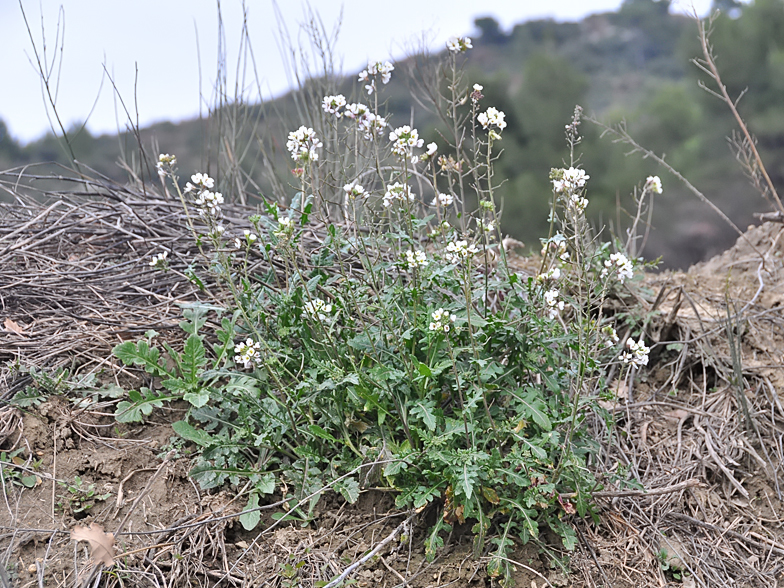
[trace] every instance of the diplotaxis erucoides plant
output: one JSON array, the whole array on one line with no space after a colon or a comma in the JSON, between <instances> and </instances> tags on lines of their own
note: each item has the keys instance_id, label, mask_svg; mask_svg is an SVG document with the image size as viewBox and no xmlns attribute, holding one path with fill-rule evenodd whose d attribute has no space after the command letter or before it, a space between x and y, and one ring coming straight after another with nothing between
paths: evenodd
<instances>
[{"instance_id":1,"label":"diplotaxis erucoides plant","mask_svg":"<svg viewBox=\"0 0 784 588\"><path fill-rule=\"evenodd\" d=\"M432 103L446 122L428 141L412 124L397 124L384 112L381 95L396 69L391 62L372 62L359 74L354 99L333 92L312 106L315 124L290 131L286 143L295 185L288 201L271 202L242 229L223 224L224 199L210 176L196 172L181 190L173 156L161 155L158 171L180 197L202 256L200 271L210 273L227 299L186 309L182 327L189 336L181 353L164 344L168 364L153 338L117 345L115 356L160 378L160 387L133 391L118 408L117 420L138 421L171 399L186 399L191 408L173 429L200 448L191 473L205 489L231 484L249 493L243 524L250 529L260 520L253 510L264 495L280 492L293 506L314 495L290 514L307 522L323 488L331 487L353 503L364 488L395 488L398 507L439 510L425 542L426 556L433 558L453 525L471 521L476 556L489 552L488 573L508 583L511 575L508 558L513 536L523 542L540 539L543 525L558 534L568 550L577 542L569 517L591 513L591 492L599 486L588 465L594 446L583 423L613 391L606 378L611 366L643 367L650 351L642 336L619 338L613 317L604 315L604 298L633 281L636 260L599 242L586 221L588 173L578 166L580 108L566 128L570 165L552 171L551 231L544 240L538 272L510 264L511 241L502 239L494 169L507 124L504 112L484 103L483 85L467 81L460 57L473 46L469 38L450 39L443 68L448 83L431 88ZM214 333L204 333L207 312L217 312L221 327ZM150 270L167 270L166 255L155 254ZM658 178L648 178L644 190L662 191Z\"/></svg>"}]
</instances>

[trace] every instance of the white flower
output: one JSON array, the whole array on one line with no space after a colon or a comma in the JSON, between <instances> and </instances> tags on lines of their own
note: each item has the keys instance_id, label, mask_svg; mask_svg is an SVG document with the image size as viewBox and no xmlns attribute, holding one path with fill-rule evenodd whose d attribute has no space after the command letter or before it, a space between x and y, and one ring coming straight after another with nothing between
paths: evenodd
<instances>
[{"instance_id":1,"label":"white flower","mask_svg":"<svg viewBox=\"0 0 784 588\"><path fill-rule=\"evenodd\" d=\"M220 205L224 204L224 199L221 193L217 192L212 192L206 189L204 189L195 196L194 202L199 209L199 215L206 220L209 217L216 219L220 217L221 213Z\"/></svg>"},{"instance_id":2,"label":"white flower","mask_svg":"<svg viewBox=\"0 0 784 588\"><path fill-rule=\"evenodd\" d=\"M317 318L321 321L325 321L332 312L332 305L325 302L319 298L315 298L304 305L304 309L307 314L313 318Z\"/></svg>"},{"instance_id":3,"label":"white flower","mask_svg":"<svg viewBox=\"0 0 784 588\"><path fill-rule=\"evenodd\" d=\"M288 217L280 217L278 220L278 225L277 229L273 231L273 235L277 237L280 240L285 240L292 235L294 227L292 220Z\"/></svg>"},{"instance_id":4,"label":"white flower","mask_svg":"<svg viewBox=\"0 0 784 588\"><path fill-rule=\"evenodd\" d=\"M586 182L591 177L586 174L584 170L571 167L567 169L554 170L553 183L555 192L559 193L566 192L571 194L579 190L584 187Z\"/></svg>"},{"instance_id":5,"label":"white flower","mask_svg":"<svg viewBox=\"0 0 784 588\"><path fill-rule=\"evenodd\" d=\"M447 207L452 205L454 201L454 197L450 194L442 193L438 193L436 197L433 200L431 204L434 206L441 205L439 206Z\"/></svg>"},{"instance_id":6,"label":"white flower","mask_svg":"<svg viewBox=\"0 0 784 588\"><path fill-rule=\"evenodd\" d=\"M372 139L375 134L381 136L388 125L387 121L382 117L372 113L366 105L359 103L353 103L346 106L345 117L356 120L359 130L363 132L366 140Z\"/></svg>"},{"instance_id":7,"label":"white flower","mask_svg":"<svg viewBox=\"0 0 784 588\"><path fill-rule=\"evenodd\" d=\"M258 238L255 234L248 230L244 230L243 232L246 240L249 244L252 244Z\"/></svg>"},{"instance_id":8,"label":"white flower","mask_svg":"<svg viewBox=\"0 0 784 588\"><path fill-rule=\"evenodd\" d=\"M551 289L544 293L544 297L548 308L548 315L550 319L554 319L564 308L565 305L563 301L559 299L559 291L556 289Z\"/></svg>"},{"instance_id":9,"label":"white flower","mask_svg":"<svg viewBox=\"0 0 784 588\"><path fill-rule=\"evenodd\" d=\"M479 228L486 232L491 232L495 230L495 226L493 221L484 221L481 219L477 219L477 224Z\"/></svg>"},{"instance_id":10,"label":"white flower","mask_svg":"<svg viewBox=\"0 0 784 588\"><path fill-rule=\"evenodd\" d=\"M630 363L638 367L648 364L649 359L648 355L651 349L644 345L642 337L636 342L631 337L626 341L626 345L629 350L621 355L621 359L623 363L628 364Z\"/></svg>"},{"instance_id":11,"label":"white flower","mask_svg":"<svg viewBox=\"0 0 784 588\"><path fill-rule=\"evenodd\" d=\"M375 77L380 75L383 84L387 84L391 78L391 72L395 69L390 61L382 62L378 61L376 62L369 62L366 70L361 71L358 75L358 81L363 82L370 80L369 84L365 85L365 88L370 95L375 89Z\"/></svg>"},{"instance_id":12,"label":"white flower","mask_svg":"<svg viewBox=\"0 0 784 588\"><path fill-rule=\"evenodd\" d=\"M507 125L504 119L505 117L505 113L493 107L489 107L486 111L477 115L477 121L482 125L483 129L487 129L492 126L496 127L500 130L504 130Z\"/></svg>"},{"instance_id":13,"label":"white flower","mask_svg":"<svg viewBox=\"0 0 784 588\"><path fill-rule=\"evenodd\" d=\"M415 199L415 194L413 193L408 185L397 182L389 186L388 186L382 202L384 207L389 208L395 201L404 202L413 202Z\"/></svg>"},{"instance_id":14,"label":"white flower","mask_svg":"<svg viewBox=\"0 0 784 588\"><path fill-rule=\"evenodd\" d=\"M537 282L541 283L549 281L557 281L561 276L561 271L559 268L555 267L542 274L539 274L536 279Z\"/></svg>"},{"instance_id":15,"label":"white flower","mask_svg":"<svg viewBox=\"0 0 784 588\"><path fill-rule=\"evenodd\" d=\"M480 92L483 90L483 86L479 84L474 84L473 87L473 91Z\"/></svg>"},{"instance_id":16,"label":"white flower","mask_svg":"<svg viewBox=\"0 0 784 588\"><path fill-rule=\"evenodd\" d=\"M161 178L165 177L170 169L175 165L177 161L175 155L165 154L160 154L159 159L156 166L158 173Z\"/></svg>"},{"instance_id":17,"label":"white flower","mask_svg":"<svg viewBox=\"0 0 784 588\"><path fill-rule=\"evenodd\" d=\"M620 253L614 253L610 255L610 259L605 261L604 264L605 268L601 271L601 277L603 278L613 271L617 271L618 279L622 285L626 281L624 280L633 278L633 264L626 256Z\"/></svg>"},{"instance_id":18,"label":"white flower","mask_svg":"<svg viewBox=\"0 0 784 588\"><path fill-rule=\"evenodd\" d=\"M419 267L426 267L429 263L426 256L425 252L420 250L414 251L408 250L405 252L406 262L409 269L415 269Z\"/></svg>"},{"instance_id":19,"label":"white flower","mask_svg":"<svg viewBox=\"0 0 784 588\"><path fill-rule=\"evenodd\" d=\"M657 176L648 176L646 181L645 188L650 189L653 193L658 194L662 194L662 184L660 178Z\"/></svg>"},{"instance_id":20,"label":"white flower","mask_svg":"<svg viewBox=\"0 0 784 588\"><path fill-rule=\"evenodd\" d=\"M448 333L451 328L451 323L455 322L456 318L456 314L451 314L443 308L439 308L431 314L432 321L429 325L429 331L438 331Z\"/></svg>"},{"instance_id":21,"label":"white flower","mask_svg":"<svg viewBox=\"0 0 784 588\"><path fill-rule=\"evenodd\" d=\"M152 267L159 269L166 269L168 266L167 258L168 252L164 251L164 252L153 255L149 264Z\"/></svg>"},{"instance_id":22,"label":"white flower","mask_svg":"<svg viewBox=\"0 0 784 588\"><path fill-rule=\"evenodd\" d=\"M298 129L289 133L287 144L287 148L294 160L301 162L318 161L318 156L317 149L321 147L322 143L317 137L314 130L303 125Z\"/></svg>"},{"instance_id":23,"label":"white flower","mask_svg":"<svg viewBox=\"0 0 784 588\"><path fill-rule=\"evenodd\" d=\"M604 346L609 348L614 346L619 340L616 330L610 326L606 326L601 329L601 334L605 336Z\"/></svg>"},{"instance_id":24,"label":"white flower","mask_svg":"<svg viewBox=\"0 0 784 588\"><path fill-rule=\"evenodd\" d=\"M341 94L333 95L323 97L322 106L323 110L328 113L333 114L338 118L341 118L343 114L340 109L346 105L346 98Z\"/></svg>"},{"instance_id":25,"label":"white flower","mask_svg":"<svg viewBox=\"0 0 784 588\"><path fill-rule=\"evenodd\" d=\"M390 133L389 138L393 143L392 152L402 157L411 157L413 148L421 148L424 140L420 138L416 129L412 129L407 124L396 129Z\"/></svg>"},{"instance_id":26,"label":"white flower","mask_svg":"<svg viewBox=\"0 0 784 588\"><path fill-rule=\"evenodd\" d=\"M214 179L206 174L202 173L197 173L191 176L191 180L196 187L194 188L211 190L214 186ZM186 184L186 191L188 190L188 186L191 186L191 184ZM192 185L191 189L194 187Z\"/></svg>"},{"instance_id":27,"label":"white flower","mask_svg":"<svg viewBox=\"0 0 784 588\"><path fill-rule=\"evenodd\" d=\"M459 263L463 260L468 259L480 251L473 242L469 245L466 240L459 240L455 242L450 242L447 244L445 257L450 263L455 264Z\"/></svg>"},{"instance_id":28,"label":"white flower","mask_svg":"<svg viewBox=\"0 0 784 588\"><path fill-rule=\"evenodd\" d=\"M346 114L345 114L348 118L357 119L369 113L369 109L366 105L359 103L351 103L346 108Z\"/></svg>"},{"instance_id":29,"label":"white flower","mask_svg":"<svg viewBox=\"0 0 784 588\"><path fill-rule=\"evenodd\" d=\"M427 145L426 154L430 157L431 157L436 153L438 148L436 143L432 142Z\"/></svg>"},{"instance_id":30,"label":"white flower","mask_svg":"<svg viewBox=\"0 0 784 588\"><path fill-rule=\"evenodd\" d=\"M354 181L343 186L343 189L349 197L353 199L359 197L367 197L367 193L364 187Z\"/></svg>"},{"instance_id":31,"label":"white flower","mask_svg":"<svg viewBox=\"0 0 784 588\"><path fill-rule=\"evenodd\" d=\"M451 37L446 44L447 49L451 52L456 54L457 53L464 52L472 48L472 40L468 37Z\"/></svg>"},{"instance_id":32,"label":"white flower","mask_svg":"<svg viewBox=\"0 0 784 588\"><path fill-rule=\"evenodd\" d=\"M263 361L260 351L260 343L248 338L246 341L238 343L235 347L235 356L234 361L238 364L242 364L245 369L261 365Z\"/></svg>"},{"instance_id":33,"label":"white flower","mask_svg":"<svg viewBox=\"0 0 784 588\"><path fill-rule=\"evenodd\" d=\"M568 204L569 207L574 210L576 214L583 214L589 203L589 201L584 197L580 196L576 194L572 194L569 199Z\"/></svg>"}]
</instances>

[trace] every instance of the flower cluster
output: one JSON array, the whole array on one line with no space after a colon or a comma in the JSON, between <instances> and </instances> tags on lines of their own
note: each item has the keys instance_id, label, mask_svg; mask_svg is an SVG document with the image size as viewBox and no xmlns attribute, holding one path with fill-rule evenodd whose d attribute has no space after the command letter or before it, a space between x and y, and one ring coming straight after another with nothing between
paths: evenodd
<instances>
[{"instance_id":1,"label":"flower cluster","mask_svg":"<svg viewBox=\"0 0 784 588\"><path fill-rule=\"evenodd\" d=\"M419 157L421 161L425 161L433 159L438 149L438 145L434 142L430 142L426 147L426 153Z\"/></svg>"},{"instance_id":2,"label":"flower cluster","mask_svg":"<svg viewBox=\"0 0 784 588\"><path fill-rule=\"evenodd\" d=\"M661 179L657 176L648 176L646 180L645 188L656 194L663 194Z\"/></svg>"},{"instance_id":3,"label":"flower cluster","mask_svg":"<svg viewBox=\"0 0 784 588\"><path fill-rule=\"evenodd\" d=\"M287 148L294 160L303 163L318 161L318 154L317 149L322 146L322 142L318 139L314 130L303 125L296 130L289 133L287 144Z\"/></svg>"},{"instance_id":4,"label":"flower cluster","mask_svg":"<svg viewBox=\"0 0 784 588\"><path fill-rule=\"evenodd\" d=\"M221 193L212 191L215 183L213 178L203 173L197 173L191 176L191 181L186 183L185 190L186 193L196 193L194 202L199 210L199 215L204 219L218 219L221 215L221 210L220 206L224 203L224 199Z\"/></svg>"},{"instance_id":5,"label":"flower cluster","mask_svg":"<svg viewBox=\"0 0 784 588\"><path fill-rule=\"evenodd\" d=\"M156 165L156 168L160 177L162 178L166 176L169 171L175 166L177 161L176 156L168 154L159 154L159 159Z\"/></svg>"},{"instance_id":6,"label":"flower cluster","mask_svg":"<svg viewBox=\"0 0 784 588\"><path fill-rule=\"evenodd\" d=\"M626 346L629 350L621 354L621 359L623 363L638 366L643 366L648 364L649 359L648 355L651 350L644 343L641 336L640 339L635 342L633 338L629 338L626 342Z\"/></svg>"},{"instance_id":7,"label":"flower cluster","mask_svg":"<svg viewBox=\"0 0 784 588\"><path fill-rule=\"evenodd\" d=\"M561 233L557 233L550 239L545 241L541 251L543 257L547 255L548 250L559 258L562 262L566 262L570 256L566 239Z\"/></svg>"},{"instance_id":8,"label":"flower cluster","mask_svg":"<svg viewBox=\"0 0 784 588\"><path fill-rule=\"evenodd\" d=\"M543 283L547 282L556 281L561 277L561 270L556 267L551 269L544 273L540 274L536 278L537 283Z\"/></svg>"},{"instance_id":9,"label":"flower cluster","mask_svg":"<svg viewBox=\"0 0 784 588\"><path fill-rule=\"evenodd\" d=\"M244 244L249 247L258 239L257 235L248 230L243 231L245 240ZM235 238L235 247L240 250L243 246L243 241L239 238Z\"/></svg>"},{"instance_id":10,"label":"flower cluster","mask_svg":"<svg viewBox=\"0 0 784 588\"><path fill-rule=\"evenodd\" d=\"M363 186L354 181L343 186L343 189L349 198L354 199L358 197L367 197L368 194Z\"/></svg>"},{"instance_id":11,"label":"flower cluster","mask_svg":"<svg viewBox=\"0 0 784 588\"><path fill-rule=\"evenodd\" d=\"M388 125L387 121L381 116L375 114L365 105L361 103L353 103L346 106L345 112L345 116L356 121L359 130L363 132L365 140L370 140L374 137L374 133L381 136Z\"/></svg>"},{"instance_id":12,"label":"flower cluster","mask_svg":"<svg viewBox=\"0 0 784 588\"><path fill-rule=\"evenodd\" d=\"M467 51L467 50L472 48L472 40L468 37L451 37L446 44L447 49L451 52L456 54Z\"/></svg>"},{"instance_id":13,"label":"flower cluster","mask_svg":"<svg viewBox=\"0 0 784 588\"><path fill-rule=\"evenodd\" d=\"M451 328L451 324L455 322L456 318L456 314L451 314L443 308L439 308L431 314L432 321L429 325L429 330L434 331L448 333Z\"/></svg>"},{"instance_id":14,"label":"flower cluster","mask_svg":"<svg viewBox=\"0 0 784 588\"><path fill-rule=\"evenodd\" d=\"M495 230L495 225L493 220L485 221L481 218L477 218L476 221L478 228L484 231L484 232L491 233Z\"/></svg>"},{"instance_id":15,"label":"flower cluster","mask_svg":"<svg viewBox=\"0 0 784 588\"><path fill-rule=\"evenodd\" d=\"M199 209L199 213L202 218L210 217L216 219L220 217L221 211L220 205L224 203L224 198L220 192L212 192L208 190L204 190L199 192L194 201Z\"/></svg>"},{"instance_id":16,"label":"flower cluster","mask_svg":"<svg viewBox=\"0 0 784 588\"><path fill-rule=\"evenodd\" d=\"M571 194L567 203L568 208L572 210L577 216L583 214L589 203L588 199L578 194Z\"/></svg>"},{"instance_id":17,"label":"flower cluster","mask_svg":"<svg viewBox=\"0 0 784 588\"><path fill-rule=\"evenodd\" d=\"M317 318L321 321L325 321L332 312L332 305L325 302L319 298L315 298L311 301L306 303L304 307L305 312L312 318Z\"/></svg>"},{"instance_id":18,"label":"flower cluster","mask_svg":"<svg viewBox=\"0 0 784 588\"><path fill-rule=\"evenodd\" d=\"M323 110L328 113L333 114L338 118L342 117L344 113L340 110L347 104L345 96L341 94L333 95L323 97L322 106Z\"/></svg>"},{"instance_id":19,"label":"flower cluster","mask_svg":"<svg viewBox=\"0 0 784 588\"><path fill-rule=\"evenodd\" d=\"M396 201L407 203L405 202L412 203L415 199L415 195L407 184L402 184L396 181L395 183L387 187L386 193L384 194L382 203L384 207L389 208Z\"/></svg>"},{"instance_id":20,"label":"flower cluster","mask_svg":"<svg viewBox=\"0 0 784 588\"><path fill-rule=\"evenodd\" d=\"M626 256L620 253L614 253L610 255L610 259L604 262L605 267L602 271L601 276L603 278L613 271L617 271L619 281L622 285L626 279L633 279L633 264Z\"/></svg>"},{"instance_id":21,"label":"flower cluster","mask_svg":"<svg viewBox=\"0 0 784 588\"><path fill-rule=\"evenodd\" d=\"M447 244L445 257L451 264L456 264L471 257L480 251L473 242L469 245L466 240L459 240L455 242L450 242Z\"/></svg>"},{"instance_id":22,"label":"flower cluster","mask_svg":"<svg viewBox=\"0 0 784 588\"><path fill-rule=\"evenodd\" d=\"M197 173L191 176L191 182L186 182L185 192L197 192L205 190L212 190L214 186L214 179L203 173Z\"/></svg>"},{"instance_id":23,"label":"flower cluster","mask_svg":"<svg viewBox=\"0 0 784 588\"><path fill-rule=\"evenodd\" d=\"M551 177L554 189L556 193L565 193L573 194L584 188L586 181L591 178L586 174L584 170L571 167L568 170L564 169L552 170Z\"/></svg>"},{"instance_id":24,"label":"flower cluster","mask_svg":"<svg viewBox=\"0 0 784 588\"><path fill-rule=\"evenodd\" d=\"M294 225L290 217L280 217L278 220L278 227L273 231L273 235L282 241L286 241L293 233Z\"/></svg>"},{"instance_id":25,"label":"flower cluster","mask_svg":"<svg viewBox=\"0 0 784 588\"><path fill-rule=\"evenodd\" d=\"M245 341L237 344L234 349L236 355L234 359L235 363L242 364L245 369L261 365L263 360L260 351L260 343L249 338Z\"/></svg>"},{"instance_id":26,"label":"flower cluster","mask_svg":"<svg viewBox=\"0 0 784 588\"><path fill-rule=\"evenodd\" d=\"M164 251L164 252L153 255L149 264L152 268L166 270L168 267L168 262L167 260L168 252Z\"/></svg>"},{"instance_id":27,"label":"flower cluster","mask_svg":"<svg viewBox=\"0 0 784 588\"><path fill-rule=\"evenodd\" d=\"M493 107L489 107L486 111L477 115L477 121L482 125L483 129L487 129L490 127L494 126L503 131L507 125L505 119L505 113Z\"/></svg>"},{"instance_id":28,"label":"flower cluster","mask_svg":"<svg viewBox=\"0 0 784 588\"><path fill-rule=\"evenodd\" d=\"M389 139L393 142L392 151L397 155L404 158L412 158L415 164L418 158L412 156L412 150L415 148L421 148L424 140L420 138L416 129L412 129L407 124L396 129L389 134Z\"/></svg>"},{"instance_id":29,"label":"flower cluster","mask_svg":"<svg viewBox=\"0 0 784 588\"><path fill-rule=\"evenodd\" d=\"M390 61L383 62L377 61L379 62L369 62L367 69L360 72L358 76L358 81L363 82L370 80L370 83L365 85L365 88L368 94L372 94L375 89L376 91L375 77L380 75L383 84L387 84L391 78L391 73L394 69L394 67Z\"/></svg>"},{"instance_id":30,"label":"flower cluster","mask_svg":"<svg viewBox=\"0 0 784 588\"><path fill-rule=\"evenodd\" d=\"M559 293L558 289L551 289L544 293L544 296L547 307L549 319L554 319L564 308L565 304L563 300L559 300Z\"/></svg>"},{"instance_id":31,"label":"flower cluster","mask_svg":"<svg viewBox=\"0 0 784 588\"><path fill-rule=\"evenodd\" d=\"M479 84L474 84L470 97L473 103L475 104L484 97L482 94L483 86Z\"/></svg>"},{"instance_id":32,"label":"flower cluster","mask_svg":"<svg viewBox=\"0 0 784 588\"><path fill-rule=\"evenodd\" d=\"M619 338L615 329L609 325L601 328L601 334L605 337L604 344L605 347L610 348L619 342Z\"/></svg>"},{"instance_id":33,"label":"flower cluster","mask_svg":"<svg viewBox=\"0 0 784 588\"><path fill-rule=\"evenodd\" d=\"M452 205L454 201L454 197L450 194L442 193L438 193L436 197L433 200L431 204L435 206L439 205L444 207L448 207Z\"/></svg>"},{"instance_id":34,"label":"flower cluster","mask_svg":"<svg viewBox=\"0 0 784 588\"><path fill-rule=\"evenodd\" d=\"M426 267L429 263L429 262L424 251L419 250L415 251L407 250L405 253L407 267L412 270L421 267Z\"/></svg>"}]
</instances>

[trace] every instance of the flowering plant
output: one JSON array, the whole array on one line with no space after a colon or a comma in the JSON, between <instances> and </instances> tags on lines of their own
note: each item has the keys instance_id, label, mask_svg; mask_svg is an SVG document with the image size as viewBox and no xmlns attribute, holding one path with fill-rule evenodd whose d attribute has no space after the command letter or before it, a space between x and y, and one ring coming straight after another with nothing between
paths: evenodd
<instances>
[{"instance_id":1,"label":"flowering plant","mask_svg":"<svg viewBox=\"0 0 784 588\"><path fill-rule=\"evenodd\" d=\"M502 238L495 166L507 121L504 111L483 104L482 84L469 84L458 61L473 46L470 38L455 38L448 43L445 84L430 87L431 106L453 127L421 134L411 123L398 125L379 106L379 96L395 68L390 62L374 61L357 77L373 104L351 102L331 86L311 102L308 122L289 132L285 148L294 164L291 193L277 201L265 200L265 214L251 215L245 227L223 229L224 199L212 177L196 172L180 191L171 155L161 155L159 169L177 190L187 211L196 210L202 223L191 227L220 294L211 306L189 311L186 371L171 374L148 342L118 346L116 354L167 379L172 396L135 396L122 407L122 418L144 418L142 408L180 396L193 407L178 427L189 434L198 427L200 451L191 473L207 489L248 479L252 501L283 487L314 499L296 507L308 519L325 484L353 502L363 488L384 484L396 490L398 507L436 505L440 512L427 535L426 554L432 559L452 525L472 519L479 552L495 525L524 542L539 538L542 525L555 531L569 550L577 543L567 516L591 512L590 490L598 485L586 462L593 446L585 425L610 392L612 366L646 366L651 349L630 337L621 352L614 318L602 315L604 297L633 282L634 257L596 244L585 217L589 176L577 163L579 109L567 129L570 163L552 171L551 231L543 241L540 270L532 275L509 263L513 241ZM507 574L508 544L495 537L489 573ZM217 312L215 342L208 350L202 334L208 312ZM650 177L643 190L659 193L660 180ZM158 269L166 260L161 253L149 264Z\"/></svg>"}]
</instances>

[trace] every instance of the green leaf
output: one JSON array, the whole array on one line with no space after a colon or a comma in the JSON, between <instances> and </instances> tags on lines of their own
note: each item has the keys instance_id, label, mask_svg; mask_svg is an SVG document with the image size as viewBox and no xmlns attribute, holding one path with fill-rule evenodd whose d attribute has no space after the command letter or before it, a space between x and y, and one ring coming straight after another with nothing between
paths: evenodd
<instances>
[{"instance_id":1,"label":"green leaf","mask_svg":"<svg viewBox=\"0 0 784 588\"><path fill-rule=\"evenodd\" d=\"M256 510L259 504L259 497L257 493L253 492L250 496L247 504L239 518L239 520L245 530L250 531L254 529L258 524L260 520L260 511Z\"/></svg>"},{"instance_id":2,"label":"green leaf","mask_svg":"<svg viewBox=\"0 0 784 588\"><path fill-rule=\"evenodd\" d=\"M129 397L130 401L123 401L118 404L115 413L115 417L118 422L128 423L129 422L142 422L144 416L149 416L154 408L158 408L163 406L163 402L173 400L179 398L178 396L157 396L147 388L141 388L141 391L129 391Z\"/></svg>"},{"instance_id":3,"label":"green leaf","mask_svg":"<svg viewBox=\"0 0 784 588\"><path fill-rule=\"evenodd\" d=\"M203 327L207 320L206 315L207 308L196 303L189 308L187 307L183 308L183 315L186 320L179 323L180 328L191 335L197 335L198 331ZM203 285L200 280L197 285L202 289Z\"/></svg>"},{"instance_id":4,"label":"green leaf","mask_svg":"<svg viewBox=\"0 0 784 588\"><path fill-rule=\"evenodd\" d=\"M205 431L195 428L185 421L177 421L172 424L172 428L178 435L184 439L195 443L203 447L206 447L214 444L214 439Z\"/></svg>"},{"instance_id":5,"label":"green leaf","mask_svg":"<svg viewBox=\"0 0 784 588\"><path fill-rule=\"evenodd\" d=\"M473 492L473 487L476 476L475 468L470 464L466 463L463 464L462 473L458 481L459 482L457 486L463 493L467 500L470 500Z\"/></svg>"},{"instance_id":6,"label":"green leaf","mask_svg":"<svg viewBox=\"0 0 784 588\"><path fill-rule=\"evenodd\" d=\"M307 281L306 286L307 291L311 293L315 291L318 285L323 279L323 275L317 275Z\"/></svg>"},{"instance_id":7,"label":"green leaf","mask_svg":"<svg viewBox=\"0 0 784 588\"><path fill-rule=\"evenodd\" d=\"M360 494L360 488L357 480L352 477L348 477L336 482L332 487L339 492L348 503L353 504L356 502Z\"/></svg>"},{"instance_id":8,"label":"green leaf","mask_svg":"<svg viewBox=\"0 0 784 588\"><path fill-rule=\"evenodd\" d=\"M526 409L527 415L539 426L546 431L552 430L552 424L548 416L544 411L545 405L539 396L538 391L534 390L529 390L525 396L518 396L518 399L522 402Z\"/></svg>"},{"instance_id":9,"label":"green leaf","mask_svg":"<svg viewBox=\"0 0 784 588\"><path fill-rule=\"evenodd\" d=\"M429 532L425 541L425 553L427 561L432 562L435 558L438 549L444 546L444 540L439 534L441 530L450 530L450 525L444 524L442 516L439 516L436 523Z\"/></svg>"},{"instance_id":10,"label":"green leaf","mask_svg":"<svg viewBox=\"0 0 784 588\"><path fill-rule=\"evenodd\" d=\"M21 476L20 481L26 488L31 488L35 487L39 480L38 476L34 475L27 476Z\"/></svg>"},{"instance_id":11,"label":"green leaf","mask_svg":"<svg viewBox=\"0 0 784 588\"><path fill-rule=\"evenodd\" d=\"M129 341L125 342L114 347L112 353L126 365L137 365L144 366L145 371L156 376L172 375L159 362L160 356L160 352L158 348L150 347L146 341L141 340L136 343Z\"/></svg>"},{"instance_id":12,"label":"green leaf","mask_svg":"<svg viewBox=\"0 0 784 588\"><path fill-rule=\"evenodd\" d=\"M423 402L419 400L410 410L411 415L419 418L427 427L430 431L434 431L436 427L437 421L436 417L433 412L434 406L432 401Z\"/></svg>"},{"instance_id":13,"label":"green leaf","mask_svg":"<svg viewBox=\"0 0 784 588\"><path fill-rule=\"evenodd\" d=\"M388 477L393 476L408 468L408 464L403 459L398 461L394 461L386 465L384 471L384 475Z\"/></svg>"},{"instance_id":14,"label":"green leaf","mask_svg":"<svg viewBox=\"0 0 784 588\"><path fill-rule=\"evenodd\" d=\"M210 398L209 389L202 388L194 392L189 392L184 394L183 399L189 403L196 408L200 408L207 404Z\"/></svg>"},{"instance_id":15,"label":"green leaf","mask_svg":"<svg viewBox=\"0 0 784 588\"><path fill-rule=\"evenodd\" d=\"M183 375L189 383L194 384L198 381L198 377L202 367L206 364L205 352L202 340L198 335L191 335L186 342L181 356Z\"/></svg>"},{"instance_id":16,"label":"green leaf","mask_svg":"<svg viewBox=\"0 0 784 588\"><path fill-rule=\"evenodd\" d=\"M425 364L420 362L418 365L418 370L421 376L428 377L432 377L433 373L431 369Z\"/></svg>"},{"instance_id":17,"label":"green leaf","mask_svg":"<svg viewBox=\"0 0 784 588\"><path fill-rule=\"evenodd\" d=\"M265 495L274 493L275 489L275 478L274 474L270 472L266 472L261 476L259 480L255 485L255 489L260 493Z\"/></svg>"},{"instance_id":18,"label":"green leaf","mask_svg":"<svg viewBox=\"0 0 784 588\"><path fill-rule=\"evenodd\" d=\"M337 440L328 432L318 425L313 424L309 426L310 432L315 436L329 441L337 444Z\"/></svg>"}]
</instances>

